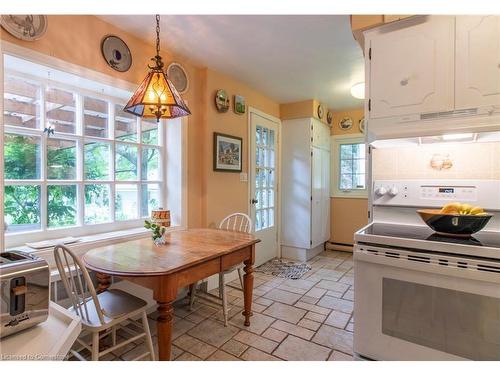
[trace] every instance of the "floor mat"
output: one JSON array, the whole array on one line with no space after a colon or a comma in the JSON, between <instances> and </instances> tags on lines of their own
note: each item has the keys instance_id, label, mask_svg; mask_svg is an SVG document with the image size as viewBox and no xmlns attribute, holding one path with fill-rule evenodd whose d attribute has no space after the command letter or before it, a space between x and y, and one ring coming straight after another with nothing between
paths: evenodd
<instances>
[{"instance_id":1,"label":"floor mat","mask_svg":"<svg viewBox=\"0 0 500 375\"><path fill-rule=\"evenodd\" d=\"M274 276L291 279L299 279L307 272L311 270L311 266L306 263L297 263L289 261L283 261L278 259L274 259L256 268L255 272L260 272L265 274L269 274Z\"/></svg>"}]
</instances>

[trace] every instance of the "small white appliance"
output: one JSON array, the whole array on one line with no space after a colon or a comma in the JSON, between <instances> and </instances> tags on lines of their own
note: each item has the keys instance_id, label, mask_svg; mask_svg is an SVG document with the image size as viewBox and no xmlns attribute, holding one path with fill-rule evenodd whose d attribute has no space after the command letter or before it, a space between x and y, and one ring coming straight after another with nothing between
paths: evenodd
<instances>
[{"instance_id":1,"label":"small white appliance","mask_svg":"<svg viewBox=\"0 0 500 375\"><path fill-rule=\"evenodd\" d=\"M354 352L358 357L379 360L500 360L500 181L490 180L375 180L371 187L371 210L373 222L355 233L354 260L355 283L354 314L355 319L354 336ZM495 215L485 229L469 238L457 238L438 235L425 225L416 213L416 209L427 207L437 208L450 201L459 201L482 206Z\"/></svg>"}]
</instances>

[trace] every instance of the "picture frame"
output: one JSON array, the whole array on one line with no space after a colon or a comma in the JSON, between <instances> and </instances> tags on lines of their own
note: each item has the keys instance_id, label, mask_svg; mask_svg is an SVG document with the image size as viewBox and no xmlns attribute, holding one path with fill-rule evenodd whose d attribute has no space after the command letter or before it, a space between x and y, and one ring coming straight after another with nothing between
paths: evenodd
<instances>
[{"instance_id":1,"label":"picture frame","mask_svg":"<svg viewBox=\"0 0 500 375\"><path fill-rule=\"evenodd\" d=\"M243 142L242 138L226 134L214 132L213 135L213 171L230 172L236 172L238 173L242 171L242 152Z\"/></svg>"},{"instance_id":2,"label":"picture frame","mask_svg":"<svg viewBox=\"0 0 500 375\"><path fill-rule=\"evenodd\" d=\"M245 98L242 96L238 95L234 95L234 99L233 100L234 104L234 108L233 109L235 114L245 114L246 110Z\"/></svg>"}]
</instances>

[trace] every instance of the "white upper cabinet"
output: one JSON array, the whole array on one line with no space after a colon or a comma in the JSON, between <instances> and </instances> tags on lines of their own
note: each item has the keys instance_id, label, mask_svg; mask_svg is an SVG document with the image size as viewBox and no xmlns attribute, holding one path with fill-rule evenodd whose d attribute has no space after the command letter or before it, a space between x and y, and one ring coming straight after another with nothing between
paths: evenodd
<instances>
[{"instance_id":1,"label":"white upper cabinet","mask_svg":"<svg viewBox=\"0 0 500 375\"><path fill-rule=\"evenodd\" d=\"M456 108L460 109L487 106L500 106L500 16L456 16Z\"/></svg>"},{"instance_id":2,"label":"white upper cabinet","mask_svg":"<svg viewBox=\"0 0 500 375\"><path fill-rule=\"evenodd\" d=\"M454 106L454 56L455 34L455 17L449 16L427 16L414 18L399 22L398 25L389 25L364 34L367 39L365 55L368 59L369 76L368 91L370 101L369 116L372 119L430 112L436 112L452 110Z\"/></svg>"},{"instance_id":3,"label":"white upper cabinet","mask_svg":"<svg viewBox=\"0 0 500 375\"><path fill-rule=\"evenodd\" d=\"M312 146L319 147L325 149L330 149L330 128L318 120L313 118L311 123L312 129Z\"/></svg>"}]
</instances>

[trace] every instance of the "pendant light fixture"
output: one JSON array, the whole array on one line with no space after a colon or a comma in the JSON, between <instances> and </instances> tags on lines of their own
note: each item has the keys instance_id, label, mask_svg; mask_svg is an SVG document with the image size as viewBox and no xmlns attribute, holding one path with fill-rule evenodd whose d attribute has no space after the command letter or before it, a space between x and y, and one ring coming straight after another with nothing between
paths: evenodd
<instances>
[{"instance_id":1,"label":"pendant light fixture","mask_svg":"<svg viewBox=\"0 0 500 375\"><path fill-rule=\"evenodd\" d=\"M148 65L150 70L146 77L125 106L124 111L125 111L140 117L151 118L156 118L158 123L160 119L169 119L186 116L192 113L191 112L181 97L176 89L163 70L164 64L160 55L160 16L156 14L156 56L150 59L154 62L154 66Z\"/></svg>"}]
</instances>

